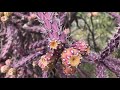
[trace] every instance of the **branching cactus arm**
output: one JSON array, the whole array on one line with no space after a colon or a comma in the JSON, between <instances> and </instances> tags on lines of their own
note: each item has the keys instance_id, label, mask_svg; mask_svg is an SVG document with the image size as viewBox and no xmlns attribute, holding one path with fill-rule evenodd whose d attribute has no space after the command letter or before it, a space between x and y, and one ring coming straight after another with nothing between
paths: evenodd
<instances>
[{"instance_id":1,"label":"branching cactus arm","mask_svg":"<svg viewBox=\"0 0 120 90\"><path fill-rule=\"evenodd\" d=\"M14 37L17 33L16 27L15 29L14 26L10 25L12 26L9 25L7 28L6 37L7 38L6 42L7 42L4 46L1 51L1 57L0 58L5 59L7 53L9 53L11 49L13 38L14 40Z\"/></svg>"},{"instance_id":2,"label":"branching cactus arm","mask_svg":"<svg viewBox=\"0 0 120 90\"><path fill-rule=\"evenodd\" d=\"M102 63L98 63L97 65L96 63L96 78L108 78L108 77L107 73L106 68Z\"/></svg>"},{"instance_id":3,"label":"branching cactus arm","mask_svg":"<svg viewBox=\"0 0 120 90\"><path fill-rule=\"evenodd\" d=\"M115 58L109 57L107 57L104 61L103 63L105 67L106 65L106 69L107 68L111 71L115 73L117 77L120 77L120 60Z\"/></svg>"}]
</instances>

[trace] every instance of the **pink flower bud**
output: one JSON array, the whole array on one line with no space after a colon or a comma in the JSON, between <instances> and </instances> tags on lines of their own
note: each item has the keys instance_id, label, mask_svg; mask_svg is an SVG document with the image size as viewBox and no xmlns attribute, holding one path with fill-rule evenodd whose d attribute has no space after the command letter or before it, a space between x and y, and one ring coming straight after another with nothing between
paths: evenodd
<instances>
[{"instance_id":1,"label":"pink flower bud","mask_svg":"<svg viewBox=\"0 0 120 90\"><path fill-rule=\"evenodd\" d=\"M5 62L6 65L10 66L12 64L12 60L11 59L7 59Z\"/></svg>"}]
</instances>

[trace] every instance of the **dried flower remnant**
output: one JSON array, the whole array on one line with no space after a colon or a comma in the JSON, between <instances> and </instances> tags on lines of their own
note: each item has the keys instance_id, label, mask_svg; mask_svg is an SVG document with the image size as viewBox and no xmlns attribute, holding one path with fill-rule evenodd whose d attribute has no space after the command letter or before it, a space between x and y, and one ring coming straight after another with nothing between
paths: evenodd
<instances>
[{"instance_id":1,"label":"dried flower remnant","mask_svg":"<svg viewBox=\"0 0 120 90\"><path fill-rule=\"evenodd\" d=\"M59 41L53 40L51 40L49 44L49 47L52 49L57 49L58 45L60 44Z\"/></svg>"}]
</instances>

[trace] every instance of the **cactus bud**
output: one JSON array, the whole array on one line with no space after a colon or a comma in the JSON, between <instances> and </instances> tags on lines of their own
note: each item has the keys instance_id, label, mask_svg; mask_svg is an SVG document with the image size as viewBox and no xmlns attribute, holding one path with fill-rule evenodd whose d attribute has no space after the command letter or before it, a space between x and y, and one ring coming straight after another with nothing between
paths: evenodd
<instances>
[{"instance_id":1,"label":"cactus bud","mask_svg":"<svg viewBox=\"0 0 120 90\"><path fill-rule=\"evenodd\" d=\"M14 68L10 68L7 73L9 75L15 75L16 73L16 69Z\"/></svg>"},{"instance_id":2,"label":"cactus bud","mask_svg":"<svg viewBox=\"0 0 120 90\"><path fill-rule=\"evenodd\" d=\"M8 17L6 16L2 16L1 19L2 22L6 22L8 19Z\"/></svg>"},{"instance_id":3,"label":"cactus bud","mask_svg":"<svg viewBox=\"0 0 120 90\"><path fill-rule=\"evenodd\" d=\"M38 63L38 66L41 67L42 70L44 71L48 70L50 65L53 61L53 57L52 59L53 54L50 52L42 56L41 57L41 58Z\"/></svg>"},{"instance_id":4,"label":"cactus bud","mask_svg":"<svg viewBox=\"0 0 120 90\"><path fill-rule=\"evenodd\" d=\"M82 59L81 55L77 49L69 48L67 49L66 49L62 52L61 56L62 62L63 65L67 66L71 65L69 66L73 66L77 67L79 65L81 61L80 60Z\"/></svg>"},{"instance_id":5,"label":"cactus bud","mask_svg":"<svg viewBox=\"0 0 120 90\"><path fill-rule=\"evenodd\" d=\"M5 65L1 67L1 73L7 73L9 69L9 66Z\"/></svg>"},{"instance_id":6,"label":"cactus bud","mask_svg":"<svg viewBox=\"0 0 120 90\"><path fill-rule=\"evenodd\" d=\"M63 67L63 73L66 75L70 75L75 74L76 70L76 68L74 67Z\"/></svg>"},{"instance_id":7,"label":"cactus bud","mask_svg":"<svg viewBox=\"0 0 120 90\"><path fill-rule=\"evenodd\" d=\"M7 59L5 62L6 65L10 66L12 64L12 60L11 59Z\"/></svg>"}]
</instances>

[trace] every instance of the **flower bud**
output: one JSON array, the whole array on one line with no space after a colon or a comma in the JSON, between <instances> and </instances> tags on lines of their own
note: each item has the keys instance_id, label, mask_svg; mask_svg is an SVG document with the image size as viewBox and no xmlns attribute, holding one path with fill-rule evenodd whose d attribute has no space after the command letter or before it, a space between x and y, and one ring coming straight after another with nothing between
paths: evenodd
<instances>
[{"instance_id":1,"label":"flower bud","mask_svg":"<svg viewBox=\"0 0 120 90\"><path fill-rule=\"evenodd\" d=\"M76 73L76 68L74 67L63 67L63 73L66 75L72 75Z\"/></svg>"},{"instance_id":2,"label":"flower bud","mask_svg":"<svg viewBox=\"0 0 120 90\"><path fill-rule=\"evenodd\" d=\"M16 69L14 68L10 68L7 73L9 75L15 75L16 73Z\"/></svg>"},{"instance_id":3,"label":"flower bud","mask_svg":"<svg viewBox=\"0 0 120 90\"><path fill-rule=\"evenodd\" d=\"M5 65L1 67L1 73L7 73L9 69L9 66Z\"/></svg>"},{"instance_id":4,"label":"flower bud","mask_svg":"<svg viewBox=\"0 0 120 90\"><path fill-rule=\"evenodd\" d=\"M8 17L6 16L2 16L1 19L2 22L6 22L8 19Z\"/></svg>"},{"instance_id":5,"label":"flower bud","mask_svg":"<svg viewBox=\"0 0 120 90\"><path fill-rule=\"evenodd\" d=\"M6 65L10 66L12 64L12 60L11 59L7 59L5 62Z\"/></svg>"},{"instance_id":6,"label":"flower bud","mask_svg":"<svg viewBox=\"0 0 120 90\"><path fill-rule=\"evenodd\" d=\"M38 66L41 67L42 70L45 71L49 69L51 65L49 64L52 64L54 60L53 59L53 53L51 52L47 53L45 55L41 56L41 58L38 63Z\"/></svg>"}]
</instances>

